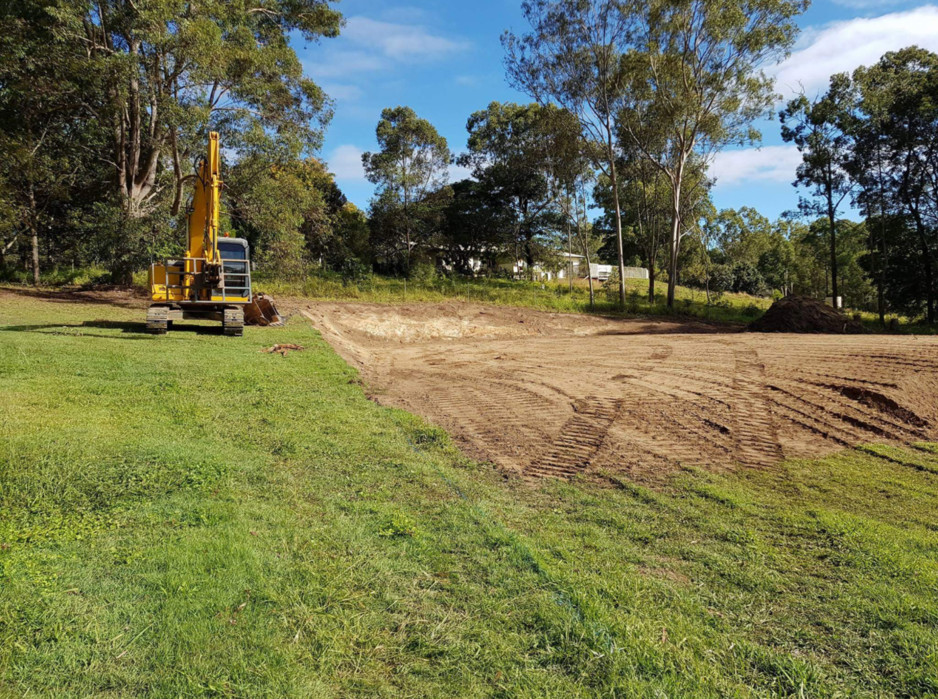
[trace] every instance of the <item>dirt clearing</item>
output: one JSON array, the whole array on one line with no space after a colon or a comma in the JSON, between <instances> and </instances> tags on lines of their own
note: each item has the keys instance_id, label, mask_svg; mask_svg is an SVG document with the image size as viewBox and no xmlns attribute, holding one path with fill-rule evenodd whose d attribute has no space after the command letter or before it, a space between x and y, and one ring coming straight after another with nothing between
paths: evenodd
<instances>
[{"instance_id":1,"label":"dirt clearing","mask_svg":"<svg viewBox=\"0 0 938 699\"><path fill-rule=\"evenodd\" d=\"M683 464L723 469L738 464L764 468L784 458L818 456L838 448L872 442L912 442L935 439L938 420L938 339L925 337L764 335L723 331L701 323L602 318L467 304L386 305L329 303L306 305L304 312L342 356L359 368L377 401L414 412L447 429L469 453L529 478L612 472L650 480Z\"/></svg>"}]
</instances>

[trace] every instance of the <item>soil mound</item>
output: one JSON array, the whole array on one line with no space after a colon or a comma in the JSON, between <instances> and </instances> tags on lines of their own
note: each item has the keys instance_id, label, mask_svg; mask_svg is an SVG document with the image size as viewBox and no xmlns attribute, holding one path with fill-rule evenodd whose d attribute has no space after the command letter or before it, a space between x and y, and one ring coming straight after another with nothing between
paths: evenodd
<instances>
[{"instance_id":1,"label":"soil mound","mask_svg":"<svg viewBox=\"0 0 938 699\"><path fill-rule=\"evenodd\" d=\"M808 333L851 334L860 334L867 331L860 322L849 319L837 310L816 299L796 296L788 296L775 302L762 317L751 323L748 327L749 331L760 332Z\"/></svg>"}]
</instances>

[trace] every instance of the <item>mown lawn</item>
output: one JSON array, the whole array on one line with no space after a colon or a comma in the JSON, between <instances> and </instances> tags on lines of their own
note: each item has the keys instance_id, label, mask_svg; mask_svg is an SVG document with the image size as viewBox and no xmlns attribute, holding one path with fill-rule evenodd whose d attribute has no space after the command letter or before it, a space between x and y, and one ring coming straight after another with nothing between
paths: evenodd
<instances>
[{"instance_id":1,"label":"mown lawn","mask_svg":"<svg viewBox=\"0 0 938 699\"><path fill-rule=\"evenodd\" d=\"M938 454L935 447L848 450L826 459L722 476L687 469L655 489L636 484L547 483L540 489L504 479L492 468L463 458L443 433L412 416L368 402L356 375L298 318L282 329L248 329L241 340L183 329L160 338L140 334L141 310L45 301L0 295L0 696L447 697L938 696ZM299 342L308 350L282 357L258 352L275 342Z\"/></svg>"}]
</instances>

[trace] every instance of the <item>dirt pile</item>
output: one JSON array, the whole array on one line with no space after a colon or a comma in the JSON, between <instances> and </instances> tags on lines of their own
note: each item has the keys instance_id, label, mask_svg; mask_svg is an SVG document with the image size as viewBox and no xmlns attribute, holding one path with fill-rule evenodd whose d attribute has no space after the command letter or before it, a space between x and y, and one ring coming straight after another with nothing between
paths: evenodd
<instances>
[{"instance_id":1,"label":"dirt pile","mask_svg":"<svg viewBox=\"0 0 938 699\"><path fill-rule=\"evenodd\" d=\"M751 323L748 327L750 331L761 332L849 334L860 334L867 331L861 323L849 319L840 312L820 301L806 297L788 296L775 302L762 317Z\"/></svg>"}]
</instances>

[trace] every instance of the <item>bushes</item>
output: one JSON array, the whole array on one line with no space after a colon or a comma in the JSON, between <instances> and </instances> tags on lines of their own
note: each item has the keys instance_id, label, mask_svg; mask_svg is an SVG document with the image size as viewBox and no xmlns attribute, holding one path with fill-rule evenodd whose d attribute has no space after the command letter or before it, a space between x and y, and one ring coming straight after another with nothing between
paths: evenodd
<instances>
[{"instance_id":1,"label":"bushes","mask_svg":"<svg viewBox=\"0 0 938 699\"><path fill-rule=\"evenodd\" d=\"M758 296L764 296L769 292L764 278L755 266L747 262L738 262L732 265L715 265L710 271L710 291L743 293Z\"/></svg>"},{"instance_id":2,"label":"bushes","mask_svg":"<svg viewBox=\"0 0 938 699\"><path fill-rule=\"evenodd\" d=\"M716 265L711 269L709 284L711 291L720 292L733 291L733 286L735 278L732 268L728 265Z\"/></svg>"},{"instance_id":3,"label":"bushes","mask_svg":"<svg viewBox=\"0 0 938 699\"><path fill-rule=\"evenodd\" d=\"M432 263L426 262L420 262L413 265L408 276L411 281L422 284L431 284L437 279L438 275L437 269Z\"/></svg>"},{"instance_id":4,"label":"bushes","mask_svg":"<svg viewBox=\"0 0 938 699\"><path fill-rule=\"evenodd\" d=\"M86 267L68 268L64 267L41 271L40 283L49 286L90 286L114 283L111 273L107 270L99 267ZM9 265L0 268L0 282L22 284L32 284L32 271Z\"/></svg>"},{"instance_id":5,"label":"bushes","mask_svg":"<svg viewBox=\"0 0 938 699\"><path fill-rule=\"evenodd\" d=\"M734 264L732 268L733 280L732 291L739 293L746 293L752 295L765 295L767 290L765 281L762 275L755 266L745 261L741 261Z\"/></svg>"}]
</instances>

